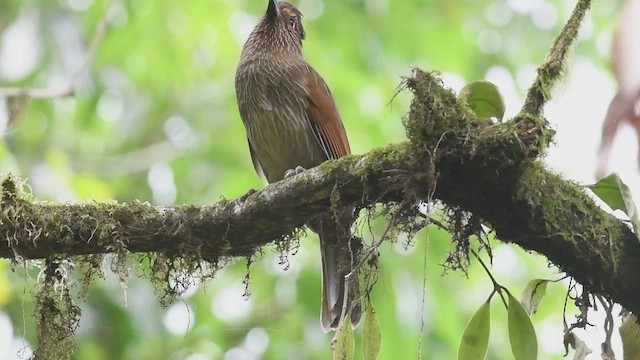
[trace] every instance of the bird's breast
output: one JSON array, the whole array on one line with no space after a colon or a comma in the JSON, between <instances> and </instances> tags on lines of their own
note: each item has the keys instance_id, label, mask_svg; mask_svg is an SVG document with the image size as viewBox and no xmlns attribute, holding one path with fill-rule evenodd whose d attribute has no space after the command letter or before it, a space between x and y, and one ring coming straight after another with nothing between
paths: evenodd
<instances>
[{"instance_id":1,"label":"bird's breast","mask_svg":"<svg viewBox=\"0 0 640 360\"><path fill-rule=\"evenodd\" d=\"M236 90L240 112L255 158L263 170L269 183L282 179L284 172L297 166L308 168L319 165L326 157L314 135L308 117L309 94L305 81L305 66L274 62L267 59L257 59L240 65L236 77Z\"/></svg>"}]
</instances>

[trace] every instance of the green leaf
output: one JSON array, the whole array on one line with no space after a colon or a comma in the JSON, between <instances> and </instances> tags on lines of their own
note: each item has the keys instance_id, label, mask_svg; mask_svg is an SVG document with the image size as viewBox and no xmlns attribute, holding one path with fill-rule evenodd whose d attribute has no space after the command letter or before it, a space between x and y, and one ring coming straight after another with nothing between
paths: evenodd
<instances>
[{"instance_id":1,"label":"green leaf","mask_svg":"<svg viewBox=\"0 0 640 360\"><path fill-rule=\"evenodd\" d=\"M332 342L333 360L350 360L354 359L355 340L354 333L351 321L350 316L346 316L341 326L337 329Z\"/></svg>"},{"instance_id":2,"label":"green leaf","mask_svg":"<svg viewBox=\"0 0 640 360\"><path fill-rule=\"evenodd\" d=\"M364 360L376 360L379 356L381 345L381 332L378 317L370 299L368 299L365 314L363 329L363 350Z\"/></svg>"},{"instance_id":3,"label":"green leaf","mask_svg":"<svg viewBox=\"0 0 640 360\"><path fill-rule=\"evenodd\" d=\"M505 106L503 98L498 89L497 86L490 82L483 80L479 80L477 81L473 81L462 88L458 96L459 98L467 103L476 116L483 118L489 118L496 117L500 122L503 118L505 111Z\"/></svg>"},{"instance_id":4,"label":"green leaf","mask_svg":"<svg viewBox=\"0 0 640 360\"><path fill-rule=\"evenodd\" d=\"M617 174L614 173L603 178L593 185L588 186L598 197L614 210L621 210L628 216L631 221L635 235L640 239L640 221L636 207L632 198L631 192L629 188L620 178Z\"/></svg>"},{"instance_id":5,"label":"green leaf","mask_svg":"<svg viewBox=\"0 0 640 360\"><path fill-rule=\"evenodd\" d=\"M508 322L509 336L511 347L515 360L537 360L537 340L534 328L528 315L522 304L509 293L508 308Z\"/></svg>"},{"instance_id":6,"label":"green leaf","mask_svg":"<svg viewBox=\"0 0 640 360\"><path fill-rule=\"evenodd\" d=\"M458 352L458 360L476 360L485 359L488 347L490 331L490 302L488 299L476 312L472 317L466 327L462 337Z\"/></svg>"},{"instance_id":7,"label":"green leaf","mask_svg":"<svg viewBox=\"0 0 640 360\"><path fill-rule=\"evenodd\" d=\"M525 288L522 295L521 300L522 305L529 315L535 314L540 303L546 292L546 288L549 280L545 279L535 279L530 281Z\"/></svg>"}]
</instances>

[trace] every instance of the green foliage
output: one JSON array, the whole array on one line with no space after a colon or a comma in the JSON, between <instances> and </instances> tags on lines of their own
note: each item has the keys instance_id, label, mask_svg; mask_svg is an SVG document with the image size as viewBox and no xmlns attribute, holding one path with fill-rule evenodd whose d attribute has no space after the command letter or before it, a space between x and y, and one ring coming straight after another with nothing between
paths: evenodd
<instances>
[{"instance_id":1,"label":"green foliage","mask_svg":"<svg viewBox=\"0 0 640 360\"><path fill-rule=\"evenodd\" d=\"M617 174L611 174L599 180L596 184L588 186L593 192L613 210L621 210L628 216L631 221L636 236L640 239L640 218L638 215L638 211L633 200L631 192L629 188L620 178Z\"/></svg>"},{"instance_id":2,"label":"green foliage","mask_svg":"<svg viewBox=\"0 0 640 360\"><path fill-rule=\"evenodd\" d=\"M490 299L483 303L470 320L463 334L459 349L458 350L458 360L482 360L486 358L488 347L490 331Z\"/></svg>"},{"instance_id":3,"label":"green foliage","mask_svg":"<svg viewBox=\"0 0 640 360\"><path fill-rule=\"evenodd\" d=\"M535 330L526 311L520 302L508 292L508 322L509 336L512 352L516 360L536 360L538 357L538 345Z\"/></svg>"},{"instance_id":4,"label":"green foliage","mask_svg":"<svg viewBox=\"0 0 640 360\"><path fill-rule=\"evenodd\" d=\"M381 333L380 326L377 314L369 297L367 299L367 304L365 308L362 340L363 356L364 360L376 360L379 356L381 345Z\"/></svg>"},{"instance_id":5,"label":"green foliage","mask_svg":"<svg viewBox=\"0 0 640 360\"><path fill-rule=\"evenodd\" d=\"M496 85L488 81L478 80L465 85L459 92L458 97L466 102L477 117L488 119L495 118L499 121L502 121L505 111L505 107L504 100Z\"/></svg>"},{"instance_id":6,"label":"green foliage","mask_svg":"<svg viewBox=\"0 0 640 360\"><path fill-rule=\"evenodd\" d=\"M355 337L352 324L349 316L346 316L336 331L332 342L333 354L333 360L353 360L355 351Z\"/></svg>"},{"instance_id":7,"label":"green foliage","mask_svg":"<svg viewBox=\"0 0 640 360\"><path fill-rule=\"evenodd\" d=\"M546 293L546 289L548 284L550 280L542 279L535 279L528 282L525 288L521 297L521 302L528 315L532 315L536 313L539 305L543 298Z\"/></svg>"}]
</instances>

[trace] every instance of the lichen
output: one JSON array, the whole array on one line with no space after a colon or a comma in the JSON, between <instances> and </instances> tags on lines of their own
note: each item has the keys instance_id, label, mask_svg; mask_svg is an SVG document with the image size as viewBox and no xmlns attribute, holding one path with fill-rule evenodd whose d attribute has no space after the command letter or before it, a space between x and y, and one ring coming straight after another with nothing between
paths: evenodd
<instances>
[{"instance_id":1,"label":"lichen","mask_svg":"<svg viewBox=\"0 0 640 360\"><path fill-rule=\"evenodd\" d=\"M159 253L131 254L128 248L129 236L123 225L136 218L144 226L155 229L155 235L164 234L171 235L178 229L191 226L196 216L189 212L198 211L199 207L183 207L179 213L186 216L169 216L161 210L157 211L147 203L133 202L124 207L116 202L78 204L75 208L63 204L36 202L21 179L10 175L2 180L2 199L1 203L3 234L14 254L13 267L34 267L42 261L26 260L33 256L39 257L46 253L45 266L39 278L34 292L36 327L38 337L34 359L70 359L74 348L74 333L77 328L80 316L80 308L75 304L74 299L85 299L96 280L104 277L103 267L107 265L120 279L124 292L132 270L144 275L150 279L162 305L168 305L190 287L212 278L217 270L229 262L230 258L225 256L202 258L200 241L187 239L179 245L179 250L168 255ZM68 255L66 251L72 251L79 241L98 249L108 249L110 262L105 264L105 254ZM141 231L140 236L147 235Z\"/></svg>"},{"instance_id":2,"label":"lichen","mask_svg":"<svg viewBox=\"0 0 640 360\"><path fill-rule=\"evenodd\" d=\"M37 360L52 359L71 359L74 347L74 333L78 326L81 313L80 309L73 301L70 292L69 279L70 265L69 260L51 259L47 263L34 295L35 303L35 313L38 338L38 345L33 357Z\"/></svg>"}]
</instances>

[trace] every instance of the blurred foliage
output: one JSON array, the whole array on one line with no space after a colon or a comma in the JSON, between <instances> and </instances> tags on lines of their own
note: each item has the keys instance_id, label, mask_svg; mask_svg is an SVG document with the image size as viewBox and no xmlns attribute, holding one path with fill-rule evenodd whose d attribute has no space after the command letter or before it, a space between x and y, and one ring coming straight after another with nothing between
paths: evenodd
<instances>
[{"instance_id":1,"label":"blurred foliage","mask_svg":"<svg viewBox=\"0 0 640 360\"><path fill-rule=\"evenodd\" d=\"M234 98L234 70L244 40L266 8L266 1L231 0L151 1L114 1L111 25L75 98L30 101L21 119L0 140L0 172L26 176L35 196L46 201L139 200L160 204L205 204L236 196L265 184L254 173ZM355 154L405 137L400 118L409 106L410 93L394 94L402 76L409 75L412 66L441 71L447 85L458 89L467 82L504 72L510 76L491 80L501 89L515 93L505 99L521 98L534 72L574 4L566 1L528 0L433 1L419 0L300 0L307 34L305 56L330 84L343 117ZM82 305L83 312L74 359L329 359L331 334L322 334L319 324L320 286L320 259L316 237L310 236L290 258L287 272L271 247L250 266L250 297L243 299L246 261L224 268L213 282L190 289L179 303L161 309L150 285L135 274L123 285L108 271ZM404 238L381 248L383 269L372 295L382 330L381 359L416 358L419 351L428 359L454 359L466 323L492 290L491 282L474 261L467 275L441 272L451 240L445 232L431 228L418 234L408 247ZM77 0L11 0L0 3L0 87L64 87L82 64L84 54L109 1ZM11 354L35 342L32 290L39 272L0 261L0 331ZM530 279L560 277L543 258L495 241L493 268L499 281L517 295ZM566 288L554 283L533 319L538 331L541 359L560 359L562 354L562 307ZM599 1L584 31L575 55L590 58L604 70L616 4ZM505 311L494 311L488 359L510 359ZM365 236L369 242L385 226L379 220ZM517 109L521 103L506 103L507 109ZM356 333L356 347L361 346L360 329ZM1 123L7 128L7 116L0 116Z\"/></svg>"}]
</instances>

